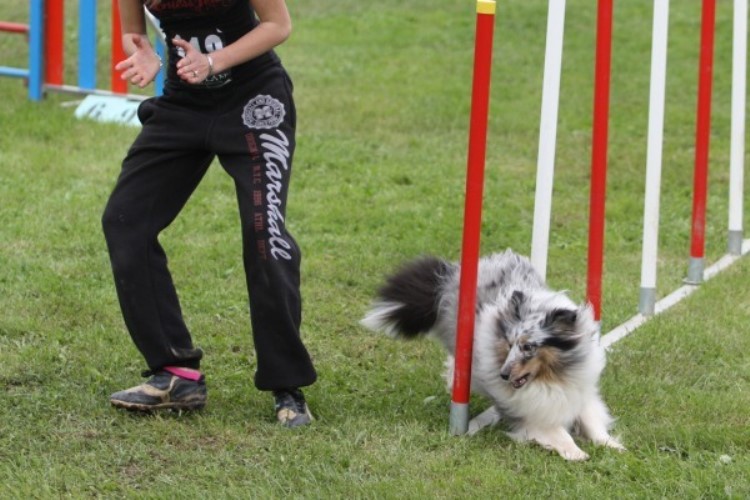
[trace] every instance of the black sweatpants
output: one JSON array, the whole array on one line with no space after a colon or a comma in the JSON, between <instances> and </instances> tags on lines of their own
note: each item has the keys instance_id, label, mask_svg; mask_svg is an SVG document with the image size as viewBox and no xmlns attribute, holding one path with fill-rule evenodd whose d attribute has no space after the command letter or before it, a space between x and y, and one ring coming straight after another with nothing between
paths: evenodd
<instances>
[{"instance_id":1,"label":"black sweatpants","mask_svg":"<svg viewBox=\"0 0 750 500\"><path fill-rule=\"evenodd\" d=\"M299 332L301 317L300 276L301 251L285 226L285 210L295 143L295 111L290 80L281 66L273 66L247 83L234 82L220 89L168 90L164 96L143 101L138 112L143 128L123 161L122 170L104 212L102 220L121 308L127 328L151 371L170 365L199 368L203 352L194 346L183 318L178 298L158 236L177 216L203 177L215 155L234 181L240 213L244 264L249 295L251 323L257 359L256 387L261 390L308 386L316 380L316 374Z\"/></svg>"}]
</instances>

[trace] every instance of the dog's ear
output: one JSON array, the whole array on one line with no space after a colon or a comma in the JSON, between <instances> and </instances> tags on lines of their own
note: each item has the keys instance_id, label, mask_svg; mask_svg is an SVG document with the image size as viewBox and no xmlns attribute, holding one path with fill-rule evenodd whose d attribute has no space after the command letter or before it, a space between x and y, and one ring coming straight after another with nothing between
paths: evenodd
<instances>
[{"instance_id":1,"label":"dog's ear","mask_svg":"<svg viewBox=\"0 0 750 500\"><path fill-rule=\"evenodd\" d=\"M553 347L565 351L571 350L577 346L582 338L577 328L578 314L578 310L564 309L554 309L548 312L542 324L542 328L548 332L548 336L543 340L542 344L546 346Z\"/></svg>"},{"instance_id":2,"label":"dog's ear","mask_svg":"<svg viewBox=\"0 0 750 500\"><path fill-rule=\"evenodd\" d=\"M510 306L511 314L514 320L519 321L522 319L521 310L521 306L526 299L526 298L523 292L519 290L514 290L510 299Z\"/></svg>"},{"instance_id":3,"label":"dog's ear","mask_svg":"<svg viewBox=\"0 0 750 500\"><path fill-rule=\"evenodd\" d=\"M494 315L494 332L496 337L500 339L507 339L507 332L509 328L506 318L496 311Z\"/></svg>"},{"instance_id":4,"label":"dog's ear","mask_svg":"<svg viewBox=\"0 0 750 500\"><path fill-rule=\"evenodd\" d=\"M556 330L569 331L575 330L576 323L578 318L578 311L571 309L553 309L552 311L548 312L545 318L544 325L547 328L551 328Z\"/></svg>"}]
</instances>

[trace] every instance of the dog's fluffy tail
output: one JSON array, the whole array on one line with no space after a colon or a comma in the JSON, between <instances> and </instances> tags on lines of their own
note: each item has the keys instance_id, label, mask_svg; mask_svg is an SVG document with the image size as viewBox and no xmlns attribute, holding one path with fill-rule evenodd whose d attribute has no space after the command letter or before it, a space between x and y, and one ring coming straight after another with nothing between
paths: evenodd
<instances>
[{"instance_id":1,"label":"dog's fluffy tail","mask_svg":"<svg viewBox=\"0 0 750 500\"><path fill-rule=\"evenodd\" d=\"M438 318L442 284L447 276L455 271L455 266L447 261L433 257L424 257L408 263L387 279L385 284L379 289L378 297L369 311L361 321L362 325L374 331L382 331L394 337L407 338L414 338L427 333L432 329Z\"/></svg>"}]
</instances>

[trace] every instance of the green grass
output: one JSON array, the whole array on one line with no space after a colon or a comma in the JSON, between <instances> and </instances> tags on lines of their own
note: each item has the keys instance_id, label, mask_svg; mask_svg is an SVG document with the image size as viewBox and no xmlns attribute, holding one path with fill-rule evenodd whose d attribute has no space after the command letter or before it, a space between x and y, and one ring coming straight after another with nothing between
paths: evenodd
<instances>
[{"instance_id":1,"label":"green grass","mask_svg":"<svg viewBox=\"0 0 750 500\"><path fill-rule=\"evenodd\" d=\"M474 23L473 2L455 0L365 3L348 0L290 2L296 33L279 51L295 81L299 120L298 144L288 221L303 250L304 337L320 372L320 381L306 392L318 421L312 427L291 433L274 425L269 397L251 386L255 362L250 335L237 213L231 179L213 167L179 219L162 235L188 322L204 351L211 403L201 414L138 417L109 408L108 394L138 382L142 363L121 322L99 220L122 157L138 130L75 120L68 96L51 95L42 103L29 103L21 81L0 80L0 498L106 497L177 498L231 497L388 498L560 497L565 498L747 498L750 494L750 394L750 332L750 264L745 258L677 306L614 346L602 382L603 396L618 419L616 429L629 451L623 454L582 445L593 456L587 463L571 464L535 446L514 444L497 429L467 439L448 436L449 397L441 381L442 352L431 342L399 343L366 332L357 325L383 275L403 260L428 252L457 260L460 249ZM547 3L511 0L498 7L482 252L511 248L529 253ZM652 1L616 2L602 330L607 331L636 313L639 285ZM594 2L568 0L553 220L548 276L552 287L568 289L575 300L584 301L595 17ZM658 293L661 298L682 284L688 261L700 5L696 2L672 2L671 9ZM731 2L718 2L706 256L709 264L725 253L730 106ZM0 65L23 65L24 48L0 34ZM25 3L0 5L0 20L25 21ZM72 81L76 65L72 55L65 65ZM101 35L99 53L107 54L107 36ZM487 403L474 399L473 412ZM103 63L99 80L108 81Z\"/></svg>"}]
</instances>

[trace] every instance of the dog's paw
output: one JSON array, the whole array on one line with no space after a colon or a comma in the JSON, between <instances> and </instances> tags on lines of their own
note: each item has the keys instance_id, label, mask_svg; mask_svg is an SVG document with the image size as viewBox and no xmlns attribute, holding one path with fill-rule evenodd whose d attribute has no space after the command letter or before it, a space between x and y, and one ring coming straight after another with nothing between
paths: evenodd
<instances>
[{"instance_id":1,"label":"dog's paw","mask_svg":"<svg viewBox=\"0 0 750 500\"><path fill-rule=\"evenodd\" d=\"M473 436L483 428L481 425L472 420L472 421L469 422L468 428L466 434L469 436Z\"/></svg>"},{"instance_id":2,"label":"dog's paw","mask_svg":"<svg viewBox=\"0 0 750 500\"><path fill-rule=\"evenodd\" d=\"M484 428L487 427L487 424L480 422L476 421L476 419L472 419L469 423L467 433L465 433L469 436L472 436L476 434Z\"/></svg>"},{"instance_id":3,"label":"dog's paw","mask_svg":"<svg viewBox=\"0 0 750 500\"><path fill-rule=\"evenodd\" d=\"M628 450L617 440L613 438L610 438L610 439L601 444L607 447L612 448L620 452L624 452Z\"/></svg>"},{"instance_id":4,"label":"dog's paw","mask_svg":"<svg viewBox=\"0 0 750 500\"><path fill-rule=\"evenodd\" d=\"M496 425L501 419L501 415L493 405L480 414L470 420L467 433L470 436L475 434L485 427Z\"/></svg>"},{"instance_id":5,"label":"dog's paw","mask_svg":"<svg viewBox=\"0 0 750 500\"><path fill-rule=\"evenodd\" d=\"M604 436L597 439L592 439L593 443L599 446L603 446L611 448L621 452L627 451L625 447L620 443L618 439L610 436Z\"/></svg>"},{"instance_id":6,"label":"dog's paw","mask_svg":"<svg viewBox=\"0 0 750 500\"><path fill-rule=\"evenodd\" d=\"M573 449L559 450L560 455L565 459L569 461L584 461L590 459L589 455L582 450L577 448Z\"/></svg>"}]
</instances>

